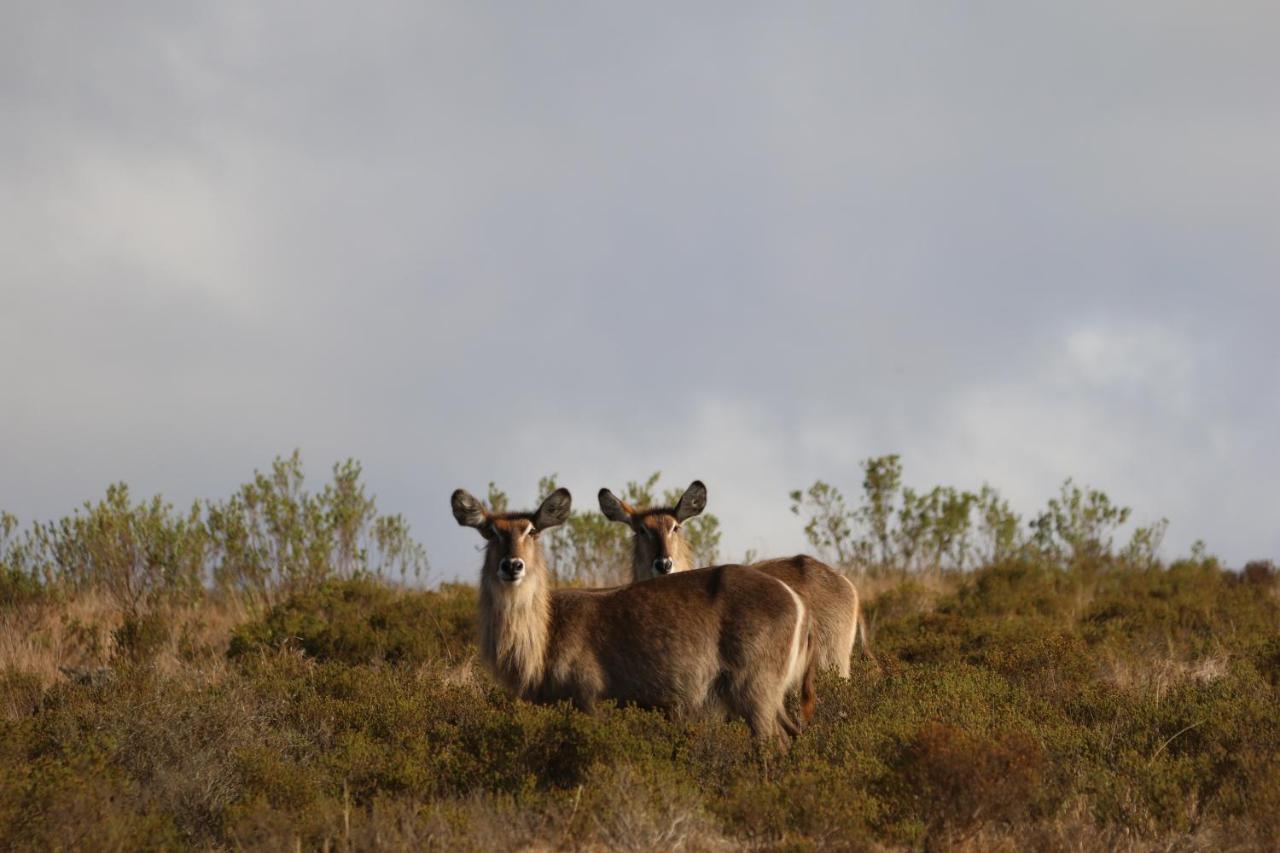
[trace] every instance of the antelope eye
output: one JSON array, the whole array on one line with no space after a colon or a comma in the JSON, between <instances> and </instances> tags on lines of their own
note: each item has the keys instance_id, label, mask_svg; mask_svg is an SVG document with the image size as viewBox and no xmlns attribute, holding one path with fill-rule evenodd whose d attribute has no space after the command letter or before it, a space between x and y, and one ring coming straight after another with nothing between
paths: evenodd
<instances>
[{"instance_id":1,"label":"antelope eye","mask_svg":"<svg viewBox=\"0 0 1280 853\"><path fill-rule=\"evenodd\" d=\"M672 533L676 533L680 531L681 527L682 526L678 523L677 523L673 525L672 529Z\"/></svg>"}]
</instances>

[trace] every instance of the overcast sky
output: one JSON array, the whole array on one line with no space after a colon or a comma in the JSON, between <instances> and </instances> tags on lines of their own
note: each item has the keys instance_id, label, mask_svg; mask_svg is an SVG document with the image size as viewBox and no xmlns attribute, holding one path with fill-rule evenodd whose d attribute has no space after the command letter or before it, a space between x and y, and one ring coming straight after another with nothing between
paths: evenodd
<instances>
[{"instance_id":1,"label":"overcast sky","mask_svg":"<svg viewBox=\"0 0 1280 853\"><path fill-rule=\"evenodd\" d=\"M725 530L725 555L792 553L805 545L785 494L820 477L856 492L862 458L897 451L913 486L995 484L1024 512L1035 511L1069 475L1134 507L1137 521L1170 518L1165 555L1182 554L1197 537L1232 563L1280 553L1280 344L1280 8L1273 3L816 4L800 15L773 5L534 4L106 3L7 2L0 9L0 506L27 520L63 514L116 480L181 501L225 495L277 455L299 447L317 486L335 459L358 457L383 510L406 514L441 578L475 573L475 534L455 527L446 500L458 485L480 493L491 479L531 506L538 476L556 471L580 507L595 507L595 492L661 470L669 486L702 477Z\"/></svg>"}]
</instances>

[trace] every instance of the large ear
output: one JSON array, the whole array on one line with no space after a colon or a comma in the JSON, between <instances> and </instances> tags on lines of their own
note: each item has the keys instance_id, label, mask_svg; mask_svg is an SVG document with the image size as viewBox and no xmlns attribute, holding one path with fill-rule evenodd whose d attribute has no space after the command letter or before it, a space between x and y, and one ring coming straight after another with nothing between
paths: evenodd
<instances>
[{"instance_id":1,"label":"large ear","mask_svg":"<svg viewBox=\"0 0 1280 853\"><path fill-rule=\"evenodd\" d=\"M536 529L540 531L563 523L569 518L571 507L571 494L566 488L559 488L545 499L534 514L533 523Z\"/></svg>"},{"instance_id":2,"label":"large ear","mask_svg":"<svg viewBox=\"0 0 1280 853\"><path fill-rule=\"evenodd\" d=\"M630 524L634 510L627 504L619 499L607 488L602 488L598 494L599 505L602 513L610 520L623 523Z\"/></svg>"},{"instance_id":3,"label":"large ear","mask_svg":"<svg viewBox=\"0 0 1280 853\"><path fill-rule=\"evenodd\" d=\"M483 505L478 499L463 489L458 489L451 495L451 505L453 514L459 525L476 528L481 528L487 523L489 516Z\"/></svg>"},{"instance_id":4,"label":"large ear","mask_svg":"<svg viewBox=\"0 0 1280 853\"><path fill-rule=\"evenodd\" d=\"M707 494L705 485L700 480L695 480L682 495L676 507L675 512L677 520L682 523L687 519L701 514L706 506Z\"/></svg>"}]
</instances>

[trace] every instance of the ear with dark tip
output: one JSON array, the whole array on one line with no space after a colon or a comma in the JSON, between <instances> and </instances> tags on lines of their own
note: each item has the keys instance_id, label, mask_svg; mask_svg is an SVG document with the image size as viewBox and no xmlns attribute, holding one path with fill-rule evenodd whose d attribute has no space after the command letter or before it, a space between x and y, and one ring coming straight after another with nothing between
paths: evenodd
<instances>
[{"instance_id":1,"label":"ear with dark tip","mask_svg":"<svg viewBox=\"0 0 1280 853\"><path fill-rule=\"evenodd\" d=\"M678 521L683 522L687 519L701 514L706 506L707 494L705 485L700 480L695 480L682 495L675 509L675 514Z\"/></svg>"},{"instance_id":2,"label":"ear with dark tip","mask_svg":"<svg viewBox=\"0 0 1280 853\"><path fill-rule=\"evenodd\" d=\"M453 514L459 525L480 529L488 522L489 516L482 503L468 492L462 489L458 489L451 495L451 505Z\"/></svg>"},{"instance_id":3,"label":"ear with dark tip","mask_svg":"<svg viewBox=\"0 0 1280 853\"><path fill-rule=\"evenodd\" d=\"M601 512L610 520L622 523L631 524L633 510L627 504L619 499L608 488L603 488L599 491L598 498Z\"/></svg>"},{"instance_id":4,"label":"ear with dark tip","mask_svg":"<svg viewBox=\"0 0 1280 853\"><path fill-rule=\"evenodd\" d=\"M571 494L566 488L559 488L545 499L534 514L533 524L537 530L541 531L562 524L568 519L571 509Z\"/></svg>"}]
</instances>

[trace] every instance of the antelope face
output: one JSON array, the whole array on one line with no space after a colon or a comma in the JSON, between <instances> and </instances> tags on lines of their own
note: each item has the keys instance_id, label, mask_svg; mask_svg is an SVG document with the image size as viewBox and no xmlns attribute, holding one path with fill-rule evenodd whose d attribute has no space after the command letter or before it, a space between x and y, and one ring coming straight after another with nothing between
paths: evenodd
<instances>
[{"instance_id":1,"label":"antelope face","mask_svg":"<svg viewBox=\"0 0 1280 853\"><path fill-rule=\"evenodd\" d=\"M494 518L489 525L489 541L490 561L495 563L498 580L516 586L523 581L527 567L540 557L537 540L538 532L531 518Z\"/></svg>"},{"instance_id":2,"label":"antelope face","mask_svg":"<svg viewBox=\"0 0 1280 853\"><path fill-rule=\"evenodd\" d=\"M607 489L601 489L598 496L602 512L610 519L628 525L633 532L633 580L638 581L693 567L687 564L686 549L681 530L683 522L703 512L706 504L706 488L700 481L694 481L681 497L675 507L639 510L620 500Z\"/></svg>"},{"instance_id":3,"label":"antelope face","mask_svg":"<svg viewBox=\"0 0 1280 853\"><path fill-rule=\"evenodd\" d=\"M677 554L680 546L680 524L673 513L660 510L641 514L633 518L632 526L637 553L636 564L647 566L652 576L659 576L671 573L674 566L673 555Z\"/></svg>"},{"instance_id":4,"label":"antelope face","mask_svg":"<svg viewBox=\"0 0 1280 853\"><path fill-rule=\"evenodd\" d=\"M464 490L456 490L451 499L453 515L460 525L475 528L488 542L483 574L491 574L503 585L517 586L534 574L545 571L538 536L541 531L562 523L568 518L571 506L571 496L567 489L559 489L546 498L535 512L529 513L508 513L499 515L491 513L473 496Z\"/></svg>"}]
</instances>

